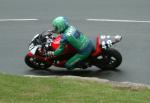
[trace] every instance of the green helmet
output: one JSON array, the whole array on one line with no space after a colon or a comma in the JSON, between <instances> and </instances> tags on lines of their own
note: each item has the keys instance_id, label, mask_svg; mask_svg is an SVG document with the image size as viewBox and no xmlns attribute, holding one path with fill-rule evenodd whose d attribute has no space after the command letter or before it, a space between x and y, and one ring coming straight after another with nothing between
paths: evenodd
<instances>
[{"instance_id":1,"label":"green helmet","mask_svg":"<svg viewBox=\"0 0 150 103\"><path fill-rule=\"evenodd\" d=\"M61 17L56 17L52 22L52 24L54 28L54 29L57 33L61 33L62 32L69 26L67 18L60 16Z\"/></svg>"}]
</instances>

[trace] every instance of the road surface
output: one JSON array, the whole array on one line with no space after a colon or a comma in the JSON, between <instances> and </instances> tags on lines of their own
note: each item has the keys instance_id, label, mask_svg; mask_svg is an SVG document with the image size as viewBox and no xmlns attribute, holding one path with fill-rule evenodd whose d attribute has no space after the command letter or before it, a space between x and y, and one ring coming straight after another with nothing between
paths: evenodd
<instances>
[{"instance_id":1,"label":"road surface","mask_svg":"<svg viewBox=\"0 0 150 103\"><path fill-rule=\"evenodd\" d=\"M23 0L1 0L0 3L0 72L11 74L20 75L76 75L86 77L95 77L107 79L115 81L128 81L132 82L150 84L150 21L150 12L149 14L150 6L150 0L88 0ZM114 48L118 49L121 53L123 57L123 63L119 66L117 71L100 71L98 72L96 67L88 68L88 70L83 71L77 70L71 71L67 71L63 69L52 67L52 71L32 71L24 62L24 57L28 49L28 43L34 35L43 31L51 28L51 24L52 19L57 16L67 16L70 20L70 22L91 38L96 38L98 33L103 34L107 34L111 35L120 34L123 36L122 42L114 46Z\"/></svg>"}]
</instances>

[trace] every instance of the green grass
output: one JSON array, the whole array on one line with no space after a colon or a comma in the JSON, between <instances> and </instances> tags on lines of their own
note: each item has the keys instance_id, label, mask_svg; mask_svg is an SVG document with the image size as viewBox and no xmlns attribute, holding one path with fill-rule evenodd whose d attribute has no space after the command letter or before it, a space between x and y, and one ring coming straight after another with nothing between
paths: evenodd
<instances>
[{"instance_id":1,"label":"green grass","mask_svg":"<svg viewBox=\"0 0 150 103\"><path fill-rule=\"evenodd\" d=\"M53 77L43 78L36 78L17 76L12 76L8 75L0 74L0 103L150 103L150 90L145 88L146 89L133 90L135 89L125 88L118 88L113 86L109 84L97 82L96 81L82 80L70 78Z\"/></svg>"}]
</instances>

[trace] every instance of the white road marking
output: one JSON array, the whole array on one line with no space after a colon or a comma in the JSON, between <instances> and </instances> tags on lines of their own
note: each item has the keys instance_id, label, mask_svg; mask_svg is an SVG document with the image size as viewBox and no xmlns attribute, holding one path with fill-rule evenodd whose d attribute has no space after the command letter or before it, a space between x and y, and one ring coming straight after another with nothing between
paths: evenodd
<instances>
[{"instance_id":1,"label":"white road marking","mask_svg":"<svg viewBox=\"0 0 150 103\"><path fill-rule=\"evenodd\" d=\"M150 21L146 21L136 20L124 20L110 19L85 19L88 21L94 21L107 22L119 22L132 23L150 23Z\"/></svg>"},{"instance_id":2,"label":"white road marking","mask_svg":"<svg viewBox=\"0 0 150 103\"><path fill-rule=\"evenodd\" d=\"M0 19L0 22L13 21L37 21L39 19Z\"/></svg>"}]
</instances>

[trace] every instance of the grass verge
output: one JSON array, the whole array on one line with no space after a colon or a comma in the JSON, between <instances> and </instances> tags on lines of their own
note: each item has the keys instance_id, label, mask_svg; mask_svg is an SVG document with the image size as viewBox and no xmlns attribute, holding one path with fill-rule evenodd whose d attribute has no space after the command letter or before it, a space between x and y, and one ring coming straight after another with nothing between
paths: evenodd
<instances>
[{"instance_id":1,"label":"grass verge","mask_svg":"<svg viewBox=\"0 0 150 103\"><path fill-rule=\"evenodd\" d=\"M34 78L28 77L16 76L0 74L0 103L150 103L150 89L144 88L138 89L122 88L124 87L119 88L107 83L103 83L95 81L86 80L71 78L54 77L40 78Z\"/></svg>"}]
</instances>

